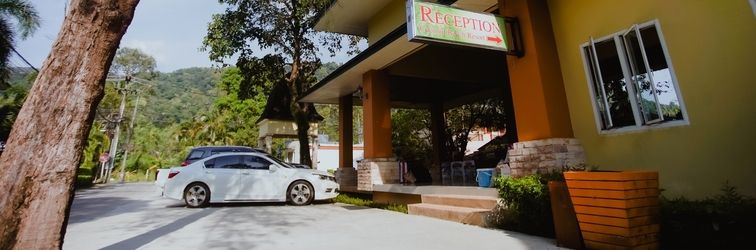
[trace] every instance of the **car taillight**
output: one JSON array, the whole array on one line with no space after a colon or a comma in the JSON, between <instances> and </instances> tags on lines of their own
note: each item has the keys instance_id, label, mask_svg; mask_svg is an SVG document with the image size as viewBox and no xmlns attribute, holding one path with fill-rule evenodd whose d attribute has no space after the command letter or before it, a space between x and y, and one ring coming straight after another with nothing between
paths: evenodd
<instances>
[{"instance_id":1,"label":"car taillight","mask_svg":"<svg viewBox=\"0 0 756 250\"><path fill-rule=\"evenodd\" d=\"M182 163L181 166L183 167L188 165L191 163L188 161L186 161Z\"/></svg>"},{"instance_id":2,"label":"car taillight","mask_svg":"<svg viewBox=\"0 0 756 250\"><path fill-rule=\"evenodd\" d=\"M179 174L179 171L171 171L168 176L169 179L174 177Z\"/></svg>"}]
</instances>

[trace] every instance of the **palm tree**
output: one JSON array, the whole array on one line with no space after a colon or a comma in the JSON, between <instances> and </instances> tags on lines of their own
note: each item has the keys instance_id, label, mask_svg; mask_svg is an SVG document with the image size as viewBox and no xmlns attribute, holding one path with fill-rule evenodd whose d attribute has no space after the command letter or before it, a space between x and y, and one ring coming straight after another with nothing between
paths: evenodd
<instances>
[{"instance_id":1,"label":"palm tree","mask_svg":"<svg viewBox=\"0 0 756 250\"><path fill-rule=\"evenodd\" d=\"M11 52L14 51L14 44L16 32L19 32L22 39L26 39L40 27L40 18L34 6L26 0L0 0L0 89L4 89L9 87L8 80L10 76L9 60L11 56ZM13 29L11 19L15 19L16 23L16 30Z\"/></svg>"}]
</instances>

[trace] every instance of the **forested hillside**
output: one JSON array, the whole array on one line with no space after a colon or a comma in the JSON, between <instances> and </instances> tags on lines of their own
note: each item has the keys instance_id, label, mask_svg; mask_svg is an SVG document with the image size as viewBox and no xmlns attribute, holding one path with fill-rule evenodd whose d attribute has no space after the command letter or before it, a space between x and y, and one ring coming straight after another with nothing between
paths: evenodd
<instances>
[{"instance_id":1,"label":"forested hillside","mask_svg":"<svg viewBox=\"0 0 756 250\"><path fill-rule=\"evenodd\" d=\"M219 69L207 68L188 68L174 71L170 73L159 74L152 82L154 89L154 95L150 96L148 105L144 110L144 115L155 127L164 127L190 120L197 114L205 114L210 112L216 98L221 94L216 88L217 83L221 80L221 72Z\"/></svg>"}]
</instances>

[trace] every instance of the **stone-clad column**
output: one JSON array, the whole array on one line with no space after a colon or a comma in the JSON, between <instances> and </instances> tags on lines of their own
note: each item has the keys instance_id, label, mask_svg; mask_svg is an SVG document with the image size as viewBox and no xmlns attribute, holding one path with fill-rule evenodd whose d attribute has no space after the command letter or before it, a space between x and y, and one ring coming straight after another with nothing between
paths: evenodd
<instances>
[{"instance_id":1,"label":"stone-clad column","mask_svg":"<svg viewBox=\"0 0 756 250\"><path fill-rule=\"evenodd\" d=\"M538 173L542 174L549 173L554 170L559 170L564 167L574 167L585 163L585 155L584 150L577 139L571 138L552 138L550 139L538 140L514 143L513 148L508 151L509 164L511 172L511 176L515 178Z\"/></svg>"}]
</instances>

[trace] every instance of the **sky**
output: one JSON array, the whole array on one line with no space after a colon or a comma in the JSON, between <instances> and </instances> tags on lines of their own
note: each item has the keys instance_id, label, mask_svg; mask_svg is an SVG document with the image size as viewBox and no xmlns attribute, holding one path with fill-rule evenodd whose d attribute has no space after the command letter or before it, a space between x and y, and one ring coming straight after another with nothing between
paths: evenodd
<instances>
[{"instance_id":1,"label":"sky","mask_svg":"<svg viewBox=\"0 0 756 250\"><path fill-rule=\"evenodd\" d=\"M135 16L121 42L121 47L127 47L138 48L155 58L157 62L157 69L162 72L171 72L179 69L193 67L209 67L213 65L208 56L207 52L199 52L203 38L206 34L206 28L213 14L222 13L226 8L215 0L141 0L136 9ZM41 27L30 37L25 40L17 39L16 44L17 51L35 67L39 69L48 55L63 21L69 0L31 0L30 2L36 7L42 19ZM322 61L344 63L349 59L344 52L332 58L328 54L321 57ZM27 66L22 60L14 55L10 62L15 66ZM234 61L226 61L232 65ZM258 56L263 56L262 51Z\"/></svg>"}]
</instances>

